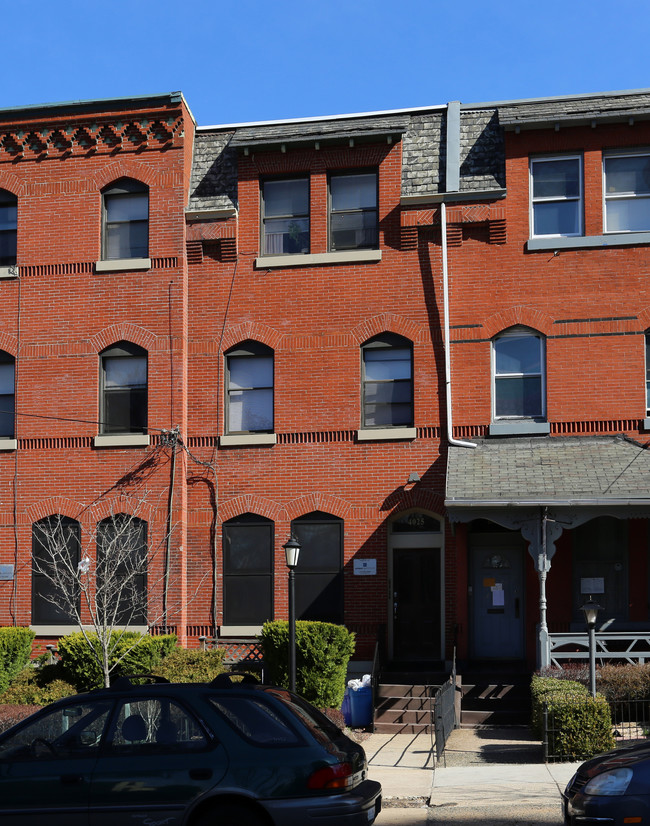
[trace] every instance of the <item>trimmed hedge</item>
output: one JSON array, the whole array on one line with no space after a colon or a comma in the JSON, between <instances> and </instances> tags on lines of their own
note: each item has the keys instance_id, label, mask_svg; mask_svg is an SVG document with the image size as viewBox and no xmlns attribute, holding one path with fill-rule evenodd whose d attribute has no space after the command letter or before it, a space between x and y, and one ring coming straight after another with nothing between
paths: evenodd
<instances>
[{"instance_id":1,"label":"trimmed hedge","mask_svg":"<svg viewBox=\"0 0 650 826\"><path fill-rule=\"evenodd\" d=\"M226 652L226 648L218 648L204 651L193 649L185 649L177 647L164 657L154 670L156 675L163 677L172 682L186 683L191 682L209 682L226 669L223 663Z\"/></svg>"},{"instance_id":2,"label":"trimmed hedge","mask_svg":"<svg viewBox=\"0 0 650 826\"><path fill-rule=\"evenodd\" d=\"M531 687L533 711L533 725L539 736L543 736L543 713L544 703L548 706L549 719L551 723L548 734L548 745L549 755L570 760L581 760L611 749L616 745L612 731L611 713L606 698L599 694L593 699L584 685L575 682L534 676Z\"/></svg>"},{"instance_id":3,"label":"trimmed hedge","mask_svg":"<svg viewBox=\"0 0 650 826\"><path fill-rule=\"evenodd\" d=\"M347 666L355 647L355 637L344 626L316 621L297 621L296 626L296 692L318 708L340 708L346 686ZM288 644L289 630L287 621L271 621L263 626L260 641L269 682L288 688L289 683L288 666Z\"/></svg>"},{"instance_id":4,"label":"trimmed hedge","mask_svg":"<svg viewBox=\"0 0 650 826\"><path fill-rule=\"evenodd\" d=\"M35 633L29 628L13 627L0 627L0 693L6 690L10 683L29 661Z\"/></svg>"},{"instance_id":5,"label":"trimmed hedge","mask_svg":"<svg viewBox=\"0 0 650 826\"><path fill-rule=\"evenodd\" d=\"M626 664L607 664L600 666L597 672L597 681L598 691L604 695L609 701L624 700L645 700L650 699L650 664Z\"/></svg>"},{"instance_id":6,"label":"trimmed hedge","mask_svg":"<svg viewBox=\"0 0 650 826\"><path fill-rule=\"evenodd\" d=\"M114 632L111 638L109 663L113 667L110 674L113 679L121 675L148 673L153 672L164 657L170 653L177 645L177 635L148 636L133 632ZM103 686L104 682L103 673L98 661L101 657L98 637L94 634L88 634L91 644L97 652L97 658L92 653L86 639L80 631L60 638L58 645L64 679L71 683L79 692Z\"/></svg>"}]
</instances>

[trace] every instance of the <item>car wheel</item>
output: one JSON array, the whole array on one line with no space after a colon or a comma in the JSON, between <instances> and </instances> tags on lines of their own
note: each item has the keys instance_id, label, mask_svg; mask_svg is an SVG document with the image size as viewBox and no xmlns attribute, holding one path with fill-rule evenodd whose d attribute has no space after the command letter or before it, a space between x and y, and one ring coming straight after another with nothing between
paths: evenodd
<instances>
[{"instance_id":1,"label":"car wheel","mask_svg":"<svg viewBox=\"0 0 650 826\"><path fill-rule=\"evenodd\" d=\"M213 808L201 815L193 826L269 826L268 820L258 813L248 805L233 803L224 803Z\"/></svg>"}]
</instances>

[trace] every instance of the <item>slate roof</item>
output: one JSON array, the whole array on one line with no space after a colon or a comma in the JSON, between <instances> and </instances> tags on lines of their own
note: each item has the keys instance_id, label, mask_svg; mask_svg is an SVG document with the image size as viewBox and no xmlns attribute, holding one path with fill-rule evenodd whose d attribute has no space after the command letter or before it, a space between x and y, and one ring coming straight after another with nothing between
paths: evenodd
<instances>
[{"instance_id":1,"label":"slate roof","mask_svg":"<svg viewBox=\"0 0 650 826\"><path fill-rule=\"evenodd\" d=\"M497 104L501 125L507 127L547 124L552 125L556 123L587 123L593 120L627 119L631 117L650 117L650 90L637 90L635 91L520 101L513 101Z\"/></svg>"},{"instance_id":2,"label":"slate roof","mask_svg":"<svg viewBox=\"0 0 650 826\"><path fill-rule=\"evenodd\" d=\"M197 132L195 136L193 160L188 207L193 210L205 210L237 207L237 153L231 146L233 131L225 132L217 131L215 132Z\"/></svg>"},{"instance_id":3,"label":"slate roof","mask_svg":"<svg viewBox=\"0 0 650 826\"><path fill-rule=\"evenodd\" d=\"M244 126L237 129L232 142L232 147L240 147L266 144L299 142L304 140L331 139L404 133L409 124L409 114L390 116L373 116L344 119L328 119L313 121Z\"/></svg>"},{"instance_id":4,"label":"slate roof","mask_svg":"<svg viewBox=\"0 0 650 826\"><path fill-rule=\"evenodd\" d=\"M476 440L477 448L450 446L448 455L446 506L525 504L650 504L650 451L624 436L596 437L539 437L490 440Z\"/></svg>"}]
</instances>

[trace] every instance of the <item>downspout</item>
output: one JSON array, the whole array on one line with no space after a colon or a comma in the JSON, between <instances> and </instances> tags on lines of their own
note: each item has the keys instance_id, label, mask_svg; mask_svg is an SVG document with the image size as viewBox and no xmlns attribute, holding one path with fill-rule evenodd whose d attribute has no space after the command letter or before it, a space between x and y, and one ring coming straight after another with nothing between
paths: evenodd
<instances>
[{"instance_id":1,"label":"downspout","mask_svg":"<svg viewBox=\"0 0 650 826\"><path fill-rule=\"evenodd\" d=\"M453 437L451 379L450 353L449 300L448 266L446 233L447 229L446 216L446 205L444 200L441 204L442 267L443 271L443 298L444 332L445 374L446 407L447 415L447 440L450 445L471 448L476 448L478 444L471 442L458 440Z\"/></svg>"},{"instance_id":2,"label":"downspout","mask_svg":"<svg viewBox=\"0 0 650 826\"><path fill-rule=\"evenodd\" d=\"M445 366L445 386L447 421L447 439L449 444L461 447L476 448L477 444L470 442L453 439L450 350L449 304L449 293L446 204L443 198L440 211L441 223L443 286L444 342ZM445 188L447 192L459 192L460 188L460 101L452 101L447 104Z\"/></svg>"}]
</instances>

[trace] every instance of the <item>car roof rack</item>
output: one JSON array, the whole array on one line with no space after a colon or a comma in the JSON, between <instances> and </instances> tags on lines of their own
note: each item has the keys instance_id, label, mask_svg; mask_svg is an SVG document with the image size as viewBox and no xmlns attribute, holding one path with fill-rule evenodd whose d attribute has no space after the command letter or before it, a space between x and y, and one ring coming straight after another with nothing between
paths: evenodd
<instances>
[{"instance_id":1,"label":"car roof rack","mask_svg":"<svg viewBox=\"0 0 650 826\"><path fill-rule=\"evenodd\" d=\"M147 680L149 683L160 684L170 683L167 678L149 673L139 673L135 674L121 675L112 682L110 688L116 690L122 690L135 686L133 679L143 680Z\"/></svg>"},{"instance_id":2,"label":"car roof rack","mask_svg":"<svg viewBox=\"0 0 650 826\"><path fill-rule=\"evenodd\" d=\"M260 681L253 675L247 672L239 671L223 672L217 676L208 684L212 687L227 687L245 685L259 685ZM235 682L231 677L242 677L241 681Z\"/></svg>"}]
</instances>

